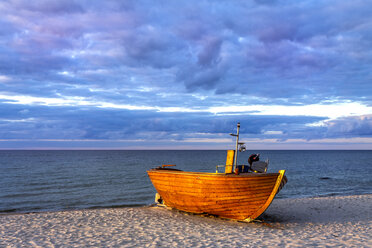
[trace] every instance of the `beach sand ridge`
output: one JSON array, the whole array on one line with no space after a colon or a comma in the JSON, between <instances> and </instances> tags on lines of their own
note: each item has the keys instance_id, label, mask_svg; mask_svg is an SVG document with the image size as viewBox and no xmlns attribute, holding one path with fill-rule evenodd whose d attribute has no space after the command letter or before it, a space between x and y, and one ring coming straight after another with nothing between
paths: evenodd
<instances>
[{"instance_id":1,"label":"beach sand ridge","mask_svg":"<svg viewBox=\"0 0 372 248\"><path fill-rule=\"evenodd\" d=\"M19 214L10 214L0 215L0 247L274 247L306 247L310 246L325 247L372 247L372 239L371 232L372 222L371 218L372 194L365 195L324 197L297 199L275 199L267 211L256 221L252 223L245 223L208 216L195 215L159 207L116 208Z\"/></svg>"}]
</instances>

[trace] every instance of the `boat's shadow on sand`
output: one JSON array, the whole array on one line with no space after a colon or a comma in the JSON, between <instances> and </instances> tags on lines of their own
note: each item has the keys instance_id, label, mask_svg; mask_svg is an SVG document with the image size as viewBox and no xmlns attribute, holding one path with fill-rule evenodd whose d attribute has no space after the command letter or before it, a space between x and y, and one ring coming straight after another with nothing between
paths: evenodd
<instances>
[{"instance_id":1,"label":"boat's shadow on sand","mask_svg":"<svg viewBox=\"0 0 372 248\"><path fill-rule=\"evenodd\" d=\"M371 216L371 211L370 206L372 195L359 195L355 196L347 196L325 197L294 199L280 199L274 200L270 207L260 216L252 222L242 222L234 220L224 219L217 216L206 214L194 214L172 209L167 209L163 207L156 207L164 210L165 212L169 211L172 216L176 218L188 218L188 220L196 221L219 222L220 224L224 223L226 225L247 224L251 226L260 227L277 228L281 229L288 225L294 224L309 223L317 224L356 222L368 220L368 216Z\"/></svg>"},{"instance_id":2,"label":"boat's shadow on sand","mask_svg":"<svg viewBox=\"0 0 372 248\"><path fill-rule=\"evenodd\" d=\"M274 200L270 207L258 218L268 223L339 223L363 221L367 220L369 215L371 217L371 209L370 207L372 195L358 195L354 196L344 196L322 197L295 199L280 199Z\"/></svg>"}]
</instances>

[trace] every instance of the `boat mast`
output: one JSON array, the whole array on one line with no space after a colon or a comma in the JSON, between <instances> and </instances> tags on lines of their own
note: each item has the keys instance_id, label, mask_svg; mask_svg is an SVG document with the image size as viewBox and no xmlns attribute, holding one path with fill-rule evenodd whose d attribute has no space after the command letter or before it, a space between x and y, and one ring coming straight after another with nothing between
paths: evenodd
<instances>
[{"instance_id":1,"label":"boat mast","mask_svg":"<svg viewBox=\"0 0 372 248\"><path fill-rule=\"evenodd\" d=\"M237 132L236 137L237 135L236 144L235 154L234 163L234 171L235 171L237 164L237 156L238 152L239 138L239 134L240 124L238 121L237 128Z\"/></svg>"},{"instance_id":2,"label":"boat mast","mask_svg":"<svg viewBox=\"0 0 372 248\"><path fill-rule=\"evenodd\" d=\"M236 147L234 157L234 161L233 170L234 172L237 164L237 157L239 142L239 134L240 124L238 121L237 128L237 133L235 134L230 133L231 136L235 136L236 138Z\"/></svg>"}]
</instances>

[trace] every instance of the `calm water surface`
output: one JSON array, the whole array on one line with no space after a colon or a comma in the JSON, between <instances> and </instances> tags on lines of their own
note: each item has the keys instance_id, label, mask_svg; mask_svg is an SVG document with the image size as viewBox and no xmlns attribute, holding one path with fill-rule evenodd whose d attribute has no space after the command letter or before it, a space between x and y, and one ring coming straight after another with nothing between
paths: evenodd
<instances>
[{"instance_id":1,"label":"calm water surface","mask_svg":"<svg viewBox=\"0 0 372 248\"><path fill-rule=\"evenodd\" d=\"M136 206L147 205L153 203L155 191L145 171L163 164L176 164L178 169L194 171L214 172L216 164L224 164L227 151L0 151L0 213L13 212L47 211L109 207ZM289 181L282 191L278 194L277 198L298 198L316 196L366 194L372 192L372 151L253 151L261 154L261 159L270 158L269 172L276 172L280 169L285 169ZM245 164L251 152L239 153L239 163Z\"/></svg>"}]
</instances>

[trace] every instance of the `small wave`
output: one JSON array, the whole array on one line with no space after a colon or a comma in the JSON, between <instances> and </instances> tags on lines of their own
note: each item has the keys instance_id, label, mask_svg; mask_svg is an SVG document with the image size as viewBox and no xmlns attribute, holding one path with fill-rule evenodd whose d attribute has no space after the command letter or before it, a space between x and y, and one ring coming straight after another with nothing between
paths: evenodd
<instances>
[{"instance_id":1,"label":"small wave","mask_svg":"<svg viewBox=\"0 0 372 248\"><path fill-rule=\"evenodd\" d=\"M123 204L119 205L115 205L99 206L92 206L85 209L98 209L115 208L120 208L135 207L139 207L148 206L145 204Z\"/></svg>"},{"instance_id":2,"label":"small wave","mask_svg":"<svg viewBox=\"0 0 372 248\"><path fill-rule=\"evenodd\" d=\"M40 190L42 191L30 192L15 193L11 193L4 195L0 196L0 198L11 199L19 199L17 198L24 199L30 199L34 198L35 200L31 200L31 202L34 201L39 201L39 199L36 199L34 197L50 195L63 195L74 192L75 191L68 190L62 191L58 191L52 190L54 191ZM55 189L51 187L50 189Z\"/></svg>"},{"instance_id":3,"label":"small wave","mask_svg":"<svg viewBox=\"0 0 372 248\"><path fill-rule=\"evenodd\" d=\"M12 213L20 211L17 209L3 209L5 210L0 210L0 214Z\"/></svg>"},{"instance_id":4,"label":"small wave","mask_svg":"<svg viewBox=\"0 0 372 248\"><path fill-rule=\"evenodd\" d=\"M21 208L16 208L4 209L0 210L0 215L12 214L14 213L18 214L19 213L23 214L39 212L46 212L49 210L39 207L19 207Z\"/></svg>"},{"instance_id":5,"label":"small wave","mask_svg":"<svg viewBox=\"0 0 372 248\"><path fill-rule=\"evenodd\" d=\"M40 196L45 194L45 192L38 192L36 193L15 193L7 194L0 197L4 198L8 198L12 199L17 198L22 198L31 197Z\"/></svg>"},{"instance_id":6,"label":"small wave","mask_svg":"<svg viewBox=\"0 0 372 248\"><path fill-rule=\"evenodd\" d=\"M341 193L331 192L333 193L320 194L316 196L319 197L327 197L336 196L345 195Z\"/></svg>"},{"instance_id":7,"label":"small wave","mask_svg":"<svg viewBox=\"0 0 372 248\"><path fill-rule=\"evenodd\" d=\"M321 177L318 179L323 180L328 180L333 178L330 177Z\"/></svg>"}]
</instances>

